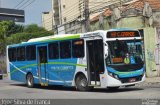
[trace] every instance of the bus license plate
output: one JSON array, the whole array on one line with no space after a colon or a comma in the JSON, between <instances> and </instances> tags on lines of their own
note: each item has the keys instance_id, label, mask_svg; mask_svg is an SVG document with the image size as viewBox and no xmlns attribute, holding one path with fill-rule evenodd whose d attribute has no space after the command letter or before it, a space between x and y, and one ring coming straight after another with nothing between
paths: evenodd
<instances>
[{"instance_id":1,"label":"bus license plate","mask_svg":"<svg viewBox=\"0 0 160 105\"><path fill-rule=\"evenodd\" d=\"M135 82L136 80L136 78L133 78L129 79L129 82Z\"/></svg>"}]
</instances>

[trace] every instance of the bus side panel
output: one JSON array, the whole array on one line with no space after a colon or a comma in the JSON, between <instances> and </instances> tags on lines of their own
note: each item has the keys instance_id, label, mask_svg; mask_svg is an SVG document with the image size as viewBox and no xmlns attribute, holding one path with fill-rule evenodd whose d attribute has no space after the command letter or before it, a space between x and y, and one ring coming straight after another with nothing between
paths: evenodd
<instances>
[{"instance_id":1,"label":"bus side panel","mask_svg":"<svg viewBox=\"0 0 160 105\"><path fill-rule=\"evenodd\" d=\"M14 62L10 63L10 72L11 80L19 81L22 82L26 82L26 74L30 72L30 74L31 72L34 78L34 83L39 83L38 77L37 74L37 65L35 61L28 61L30 62L24 61L19 62L21 61L17 62Z\"/></svg>"},{"instance_id":2,"label":"bus side panel","mask_svg":"<svg viewBox=\"0 0 160 105\"><path fill-rule=\"evenodd\" d=\"M37 61L26 61L26 62L23 68L24 68L25 72L28 73L32 73L32 74L34 78L34 82L35 84L39 84L38 73L37 65Z\"/></svg>"},{"instance_id":3,"label":"bus side panel","mask_svg":"<svg viewBox=\"0 0 160 105\"><path fill-rule=\"evenodd\" d=\"M26 73L22 68L23 66L23 63L18 62L20 63L15 62L11 62L13 63L10 63L10 72L11 80L13 80L21 82L25 82L25 78L26 76L25 77Z\"/></svg>"},{"instance_id":4,"label":"bus side panel","mask_svg":"<svg viewBox=\"0 0 160 105\"><path fill-rule=\"evenodd\" d=\"M74 78L74 76L76 69L77 63L77 59L60 59L56 60L49 60L48 65L49 80L49 84L58 85L62 85L71 86L72 82Z\"/></svg>"}]
</instances>

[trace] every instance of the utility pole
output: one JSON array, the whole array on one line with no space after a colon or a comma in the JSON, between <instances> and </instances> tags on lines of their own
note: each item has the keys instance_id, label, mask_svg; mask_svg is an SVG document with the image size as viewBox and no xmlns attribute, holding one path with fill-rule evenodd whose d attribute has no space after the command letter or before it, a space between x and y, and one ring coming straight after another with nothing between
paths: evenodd
<instances>
[{"instance_id":1,"label":"utility pole","mask_svg":"<svg viewBox=\"0 0 160 105\"><path fill-rule=\"evenodd\" d=\"M83 0L85 1L84 4L85 8L84 6L84 14L85 20L84 24L85 28L85 32L91 31L90 30L90 24L89 20L90 22L89 17L89 0Z\"/></svg>"}]
</instances>

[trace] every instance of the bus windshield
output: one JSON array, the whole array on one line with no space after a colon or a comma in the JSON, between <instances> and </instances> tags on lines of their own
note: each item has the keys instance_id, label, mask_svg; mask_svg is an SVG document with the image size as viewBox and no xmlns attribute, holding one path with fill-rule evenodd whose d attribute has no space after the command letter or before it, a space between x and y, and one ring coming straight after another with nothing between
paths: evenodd
<instances>
[{"instance_id":1,"label":"bus windshield","mask_svg":"<svg viewBox=\"0 0 160 105\"><path fill-rule=\"evenodd\" d=\"M109 41L107 42L109 46L109 53L107 59L106 57L106 61L107 65L122 65L137 64L143 64L143 58L144 60L143 56L142 43L140 40L116 40L114 41Z\"/></svg>"}]
</instances>

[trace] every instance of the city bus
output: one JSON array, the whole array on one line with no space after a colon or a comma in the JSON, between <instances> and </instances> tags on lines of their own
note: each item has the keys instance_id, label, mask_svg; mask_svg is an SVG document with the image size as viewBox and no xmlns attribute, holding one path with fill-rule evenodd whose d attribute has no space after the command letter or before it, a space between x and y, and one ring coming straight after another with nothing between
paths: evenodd
<instances>
[{"instance_id":1,"label":"city bus","mask_svg":"<svg viewBox=\"0 0 160 105\"><path fill-rule=\"evenodd\" d=\"M139 83L143 82L145 79L145 68L143 46L143 41L139 31L131 29L113 29L109 30L101 30L92 32L76 34L53 35L39 38L31 39L29 41L7 46L7 68L10 80L13 80L26 83L27 86L31 88L35 86L35 84L39 84L43 86L53 85L70 86L75 88L80 91L88 91L94 87L99 88L117 89L120 87L125 87L132 86Z\"/></svg>"}]
</instances>

